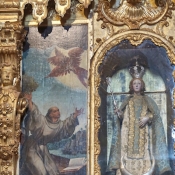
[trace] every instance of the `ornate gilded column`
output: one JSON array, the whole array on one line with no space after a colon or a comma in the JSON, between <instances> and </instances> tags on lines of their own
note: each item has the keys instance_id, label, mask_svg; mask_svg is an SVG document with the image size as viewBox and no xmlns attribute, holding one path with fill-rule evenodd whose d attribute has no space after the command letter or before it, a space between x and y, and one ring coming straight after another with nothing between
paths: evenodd
<instances>
[{"instance_id":1,"label":"ornate gilded column","mask_svg":"<svg viewBox=\"0 0 175 175\"><path fill-rule=\"evenodd\" d=\"M20 123L21 117L27 105L27 101L20 97L20 66L22 47L24 38L26 33L23 28L20 20L19 22L19 17L21 13L19 9L19 4L18 0L9 1L1 0L0 5L0 73L0 119L0 175L15 175L16 173L18 157L18 150L20 139Z\"/></svg>"}]
</instances>

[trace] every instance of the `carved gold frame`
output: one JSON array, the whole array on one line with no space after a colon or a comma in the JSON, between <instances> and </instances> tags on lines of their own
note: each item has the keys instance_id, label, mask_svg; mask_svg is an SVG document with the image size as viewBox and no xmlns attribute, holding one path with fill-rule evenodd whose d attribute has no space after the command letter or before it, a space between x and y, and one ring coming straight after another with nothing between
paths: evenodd
<instances>
[{"instance_id":1,"label":"carved gold frame","mask_svg":"<svg viewBox=\"0 0 175 175\"><path fill-rule=\"evenodd\" d=\"M100 117L98 113L98 109L101 103L101 100L98 91L100 84L101 80L100 75L98 72L98 69L104 58L104 57L108 50L120 43L121 41L126 39L130 41L131 44L136 46L142 43L145 39L149 39L153 42L158 46L161 46L165 48L170 60L171 64L175 64L175 47L171 41L172 40L167 40L161 33L160 31L154 32L153 30L147 29L142 29L140 30L123 30L119 32L116 33L112 36L106 41L100 45L91 61L90 78L90 91L89 95L90 103L89 108L90 106L90 117L91 121L90 128L90 146L91 144L90 153L90 162L89 166L90 170L90 174L99 175L101 175L100 168L99 163L98 165L98 160L101 149L98 137L98 134L100 126L100 120L99 122ZM173 75L174 77L175 79L175 75ZM174 93L175 95L175 91L174 89ZM174 104L175 106L175 102L174 100Z\"/></svg>"},{"instance_id":2,"label":"carved gold frame","mask_svg":"<svg viewBox=\"0 0 175 175\"><path fill-rule=\"evenodd\" d=\"M20 96L21 89L20 85L21 77L21 66L22 50L23 42L27 33L24 29L23 23L22 22L24 18L24 10L26 4L31 4L33 12L31 16L33 21L24 21L24 24L35 26L37 27L46 17L51 18L53 17L48 15L48 4L49 0L7 0L9 1L3 0L0 3L0 71L3 64L7 63L17 68L17 76L15 73L14 81L14 86L10 86L3 90L1 89L3 84L0 84L0 102L1 110L3 106L3 116L1 111L0 120L0 134L1 140L5 139L0 144L0 174L8 174L15 175L19 174L19 170L17 166L19 159L19 153L20 133L21 135L20 126L20 119L24 112L27 105L27 101ZM74 11L68 23L81 24L89 24L89 22L85 16L84 12L84 8L87 8L91 1L87 0L81 0L76 3L71 4L71 0L54 0L55 6L54 12L54 21L52 21L52 25L61 25L60 15L62 18L66 12L69 8ZM8 108L9 102L11 107L12 105L13 110L7 111L4 108L5 104ZM7 119L10 118L10 122L5 121ZM76 19L80 16L80 20Z\"/></svg>"},{"instance_id":3,"label":"carved gold frame","mask_svg":"<svg viewBox=\"0 0 175 175\"><path fill-rule=\"evenodd\" d=\"M164 9L164 13L156 16L153 15L151 21L144 18L137 21L136 25L133 25L128 16L126 21L116 20L114 12L111 12L110 5L108 0L98 0L97 17L94 14L94 19L91 19L91 30L89 33L89 45L93 51L95 49L95 54L89 50L88 57L92 56L89 72L90 77L89 80L89 101L88 132L88 169L87 173L90 175L100 175L100 167L98 163L98 159L100 152L100 146L98 138L98 134L100 126L98 110L101 102L98 90L100 83L100 76L97 69L102 62L106 52L126 38L134 45L139 45L146 39L152 40L157 46L161 46L165 48L169 57L171 63L175 65L175 44L171 37L167 37L163 32L163 27L168 25L167 18L171 17L174 9L175 0L167 0L165 8L160 5L160 9ZM15 63L18 68L18 75L20 79L20 66L19 66L21 58L22 43L26 33L23 30L21 23L23 16L23 11L25 7L25 4L30 3L33 7L33 16L36 20L34 24L39 25L47 16L47 10L48 0L40 1L42 0L9 0L7 1L3 0L0 3L0 34L1 38L0 42L1 56L1 60L10 57L14 58L10 63ZM56 10L60 16L64 16L67 9L70 8L70 0L53 0L56 4ZM95 27L97 20L103 20L102 27L107 29L107 37L98 39L95 35ZM86 7L90 4L91 0L79 0L80 4L78 4L77 8L82 8ZM16 169L17 159L13 162L15 169L10 169L11 175L16 175ZM16 148L19 144L17 131L12 134L17 136L17 143L15 144ZM8 39L4 32L11 33ZM92 41L95 37L99 42ZM8 164L3 167L8 169ZM150 27L150 25L156 25L156 27ZM18 125L20 121L14 121ZM175 80L175 71L173 74ZM117 11L118 15L121 11ZM78 23L82 23L81 19ZM174 91L174 99L175 97L175 89ZM19 86L17 91L20 91ZM15 112L18 109L14 109ZM175 126L175 120L174 122L174 128ZM5 145L1 145L2 148ZM175 108L175 101L174 106Z\"/></svg>"}]
</instances>

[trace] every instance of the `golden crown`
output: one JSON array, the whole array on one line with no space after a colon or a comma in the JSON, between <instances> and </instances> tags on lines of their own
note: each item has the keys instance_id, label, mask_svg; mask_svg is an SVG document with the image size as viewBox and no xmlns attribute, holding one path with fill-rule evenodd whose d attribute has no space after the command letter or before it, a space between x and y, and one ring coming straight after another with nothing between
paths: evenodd
<instances>
[{"instance_id":1,"label":"golden crown","mask_svg":"<svg viewBox=\"0 0 175 175\"><path fill-rule=\"evenodd\" d=\"M129 71L132 77L135 78L142 78L145 72L145 70L143 66L139 65L137 59L136 61L136 65L129 68Z\"/></svg>"}]
</instances>

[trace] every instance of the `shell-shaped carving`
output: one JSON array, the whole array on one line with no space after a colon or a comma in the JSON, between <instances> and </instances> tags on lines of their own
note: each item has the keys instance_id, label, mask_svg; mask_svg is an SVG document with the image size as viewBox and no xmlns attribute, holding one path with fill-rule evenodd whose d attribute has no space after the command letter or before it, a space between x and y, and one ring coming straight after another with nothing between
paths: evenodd
<instances>
[{"instance_id":1,"label":"shell-shaped carving","mask_svg":"<svg viewBox=\"0 0 175 175\"><path fill-rule=\"evenodd\" d=\"M155 24L164 18L168 14L169 10L169 6L173 5L172 4L171 2L167 1L163 1L161 5L162 6L156 6L151 3L147 0L143 1L138 1L136 4L134 0L132 4L129 0L124 0L120 6L116 9L111 9L110 4L110 2L106 0L101 0L101 1L98 6L97 13L98 11L98 19L103 19L103 21L107 21L106 20L110 23L114 25L123 25L127 24L130 29L139 29L141 25L145 24L149 24L150 25Z\"/></svg>"},{"instance_id":2,"label":"shell-shaped carving","mask_svg":"<svg viewBox=\"0 0 175 175\"><path fill-rule=\"evenodd\" d=\"M167 4L163 7L159 7L155 8L150 5L151 4L146 3L145 5L143 4L139 4L135 6L134 6L129 3L125 1L124 0L122 7L121 5L115 13L117 17L118 16L119 19L130 19L132 21L136 20L140 21L143 20L152 21L157 18L162 14L164 14L167 10Z\"/></svg>"}]
</instances>

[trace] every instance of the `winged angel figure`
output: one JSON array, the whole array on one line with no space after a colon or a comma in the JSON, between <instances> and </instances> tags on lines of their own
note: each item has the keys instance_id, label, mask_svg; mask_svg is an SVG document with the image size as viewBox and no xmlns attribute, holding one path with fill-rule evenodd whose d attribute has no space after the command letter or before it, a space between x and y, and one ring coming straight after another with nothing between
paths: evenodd
<instances>
[{"instance_id":1,"label":"winged angel figure","mask_svg":"<svg viewBox=\"0 0 175 175\"><path fill-rule=\"evenodd\" d=\"M75 74L76 74L81 83L86 87L87 87L87 70L81 67L80 66L81 60L81 56L84 51L84 50L78 47L72 49L68 52L68 56L63 54L63 53L56 48L55 49L55 56L48 58L48 62L53 65L55 66L46 78L51 77L56 77L66 75L70 73L71 71Z\"/></svg>"}]
</instances>

